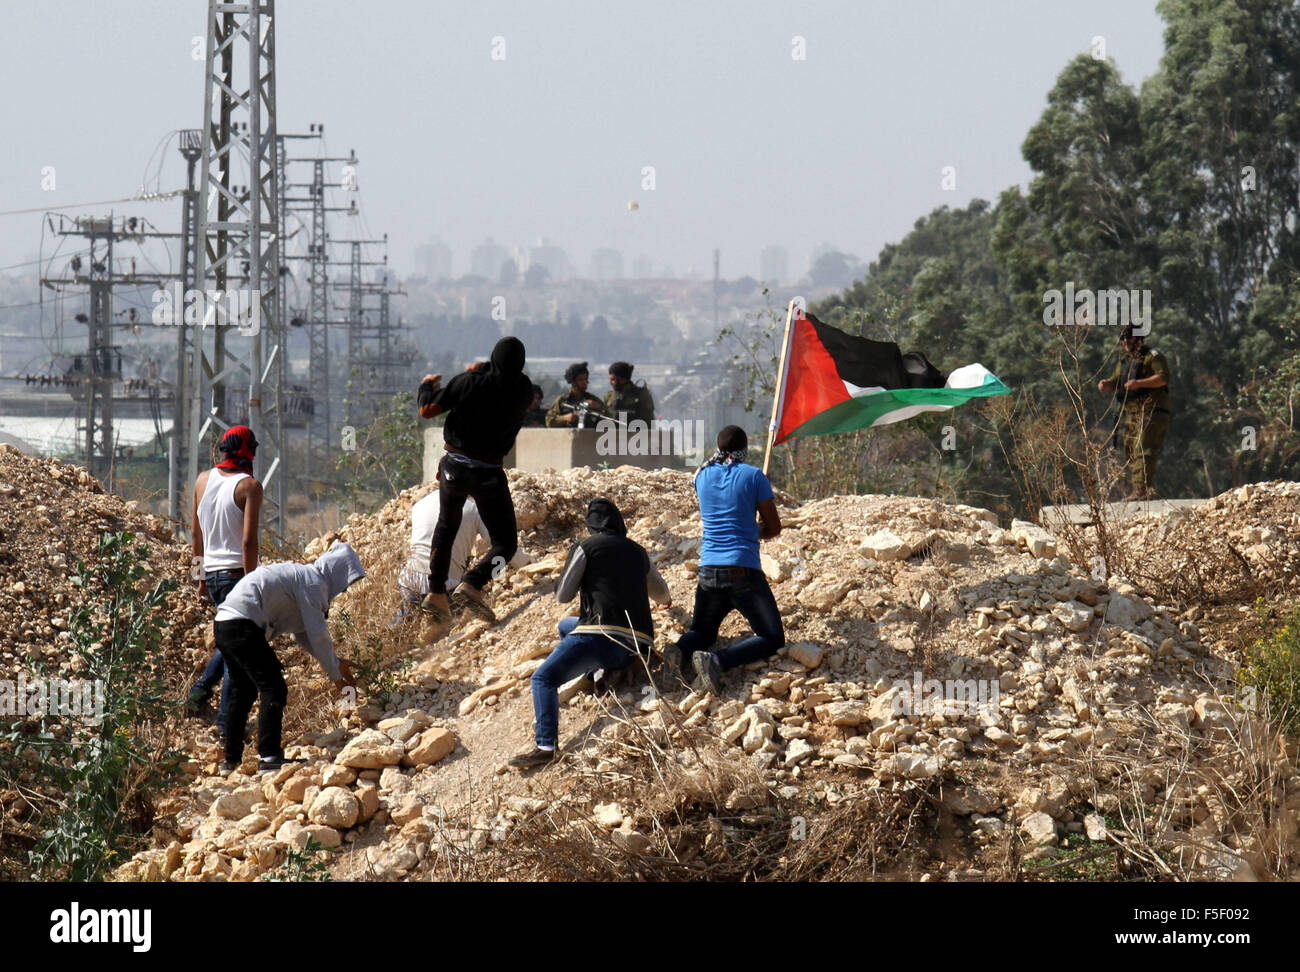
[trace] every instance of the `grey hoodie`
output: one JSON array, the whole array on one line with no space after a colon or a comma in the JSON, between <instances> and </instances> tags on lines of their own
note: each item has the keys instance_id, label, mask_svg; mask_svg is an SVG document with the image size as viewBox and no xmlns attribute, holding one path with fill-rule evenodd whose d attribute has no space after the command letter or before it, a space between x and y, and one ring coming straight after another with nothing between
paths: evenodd
<instances>
[{"instance_id":1,"label":"grey hoodie","mask_svg":"<svg viewBox=\"0 0 1300 972\"><path fill-rule=\"evenodd\" d=\"M341 674L326 622L326 614L333 599L366 574L355 551L346 543L337 543L310 565L285 563L259 567L240 580L217 610L216 621L246 619L263 627L268 642L278 634L289 634L318 660L328 677L334 681L340 680Z\"/></svg>"}]
</instances>

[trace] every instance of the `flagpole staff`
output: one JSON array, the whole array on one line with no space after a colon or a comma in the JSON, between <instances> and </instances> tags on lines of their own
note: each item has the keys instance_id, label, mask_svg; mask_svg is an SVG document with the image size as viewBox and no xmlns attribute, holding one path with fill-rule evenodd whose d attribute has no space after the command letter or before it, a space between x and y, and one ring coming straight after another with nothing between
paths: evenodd
<instances>
[{"instance_id":1,"label":"flagpole staff","mask_svg":"<svg viewBox=\"0 0 1300 972\"><path fill-rule=\"evenodd\" d=\"M764 475L768 475L774 444L774 440L778 425L778 416L783 396L792 318L796 300L792 298L789 303L779 362L777 379L771 418L769 424L769 432L762 469Z\"/></svg>"}]
</instances>

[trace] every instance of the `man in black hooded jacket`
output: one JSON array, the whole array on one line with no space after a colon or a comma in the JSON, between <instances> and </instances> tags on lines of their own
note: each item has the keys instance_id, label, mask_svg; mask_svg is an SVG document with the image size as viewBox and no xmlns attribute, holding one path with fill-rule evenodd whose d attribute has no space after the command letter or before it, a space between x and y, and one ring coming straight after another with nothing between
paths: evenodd
<instances>
[{"instance_id":1,"label":"man in black hooded jacket","mask_svg":"<svg viewBox=\"0 0 1300 972\"><path fill-rule=\"evenodd\" d=\"M638 655L647 655L653 644L653 628L649 600L671 607L671 594L643 547L627 538L622 514L611 500L597 497L589 503L586 522L591 535L571 548L556 588L557 601L567 603L580 593L580 616L563 618L559 626L560 642L531 678L535 715L535 748L512 759L509 764L520 769L533 769L554 760L558 737L558 688L579 674L598 669L613 671L631 664Z\"/></svg>"},{"instance_id":2,"label":"man in black hooded jacket","mask_svg":"<svg viewBox=\"0 0 1300 972\"><path fill-rule=\"evenodd\" d=\"M506 337L497 342L487 364L473 366L441 387L439 375L427 375L418 390L417 402L422 419L447 414L444 430L445 455L439 466L440 512L432 540L429 593L421 605L434 624L428 640L435 641L450 629L452 604L493 623L496 619L482 591L510 560L518 548L517 523L502 459L511 450L533 397L533 384L524 372L525 347L516 337ZM466 573L448 601L445 591L453 541L461 524L465 498L473 497L492 545L482 559Z\"/></svg>"}]
</instances>

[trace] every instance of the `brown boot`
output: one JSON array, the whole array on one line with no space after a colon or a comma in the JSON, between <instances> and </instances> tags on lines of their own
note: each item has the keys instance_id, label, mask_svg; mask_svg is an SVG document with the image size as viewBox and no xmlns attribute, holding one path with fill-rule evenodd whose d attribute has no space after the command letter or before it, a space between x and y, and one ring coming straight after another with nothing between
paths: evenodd
<instances>
[{"instance_id":1,"label":"brown boot","mask_svg":"<svg viewBox=\"0 0 1300 972\"><path fill-rule=\"evenodd\" d=\"M463 581L455 589L451 596L451 605L458 611L467 611L492 625L497 621L496 616L491 607L487 604L486 597L483 592Z\"/></svg>"},{"instance_id":2,"label":"brown boot","mask_svg":"<svg viewBox=\"0 0 1300 972\"><path fill-rule=\"evenodd\" d=\"M430 593L424 597L420 605L421 621L420 638L423 643L432 644L442 639L451 630L452 618L445 594L437 595Z\"/></svg>"}]
</instances>

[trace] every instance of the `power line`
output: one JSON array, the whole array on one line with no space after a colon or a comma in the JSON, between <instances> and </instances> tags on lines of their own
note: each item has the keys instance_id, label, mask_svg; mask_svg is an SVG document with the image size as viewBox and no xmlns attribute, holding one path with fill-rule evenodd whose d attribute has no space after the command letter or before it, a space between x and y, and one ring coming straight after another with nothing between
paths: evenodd
<instances>
[{"instance_id":1,"label":"power line","mask_svg":"<svg viewBox=\"0 0 1300 972\"><path fill-rule=\"evenodd\" d=\"M27 266L37 265L46 262L47 258L39 257L32 260L1 267L0 272ZM84 250L79 250L67 255L70 257L74 255L83 255L89 251ZM48 259L52 261L57 256L57 252Z\"/></svg>"},{"instance_id":2,"label":"power line","mask_svg":"<svg viewBox=\"0 0 1300 972\"><path fill-rule=\"evenodd\" d=\"M0 306L0 310L8 310L17 309L34 306L43 303L43 299L21 304Z\"/></svg>"},{"instance_id":3,"label":"power line","mask_svg":"<svg viewBox=\"0 0 1300 972\"><path fill-rule=\"evenodd\" d=\"M168 200L182 194L184 190L179 189L156 193L144 193L135 196L92 202L73 203L55 206L47 206L7 211L0 211L0 217L24 214L53 212L66 209L85 208L118 203L141 202L156 202Z\"/></svg>"}]
</instances>

